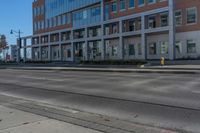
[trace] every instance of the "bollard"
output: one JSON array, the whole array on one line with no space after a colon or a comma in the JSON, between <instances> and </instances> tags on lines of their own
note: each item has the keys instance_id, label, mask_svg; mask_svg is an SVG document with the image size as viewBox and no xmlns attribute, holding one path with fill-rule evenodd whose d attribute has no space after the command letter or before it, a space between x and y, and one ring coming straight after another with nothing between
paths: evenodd
<instances>
[{"instance_id":1,"label":"bollard","mask_svg":"<svg viewBox=\"0 0 200 133\"><path fill-rule=\"evenodd\" d=\"M161 66L164 66L165 64L165 58L163 57L161 57L160 62Z\"/></svg>"}]
</instances>

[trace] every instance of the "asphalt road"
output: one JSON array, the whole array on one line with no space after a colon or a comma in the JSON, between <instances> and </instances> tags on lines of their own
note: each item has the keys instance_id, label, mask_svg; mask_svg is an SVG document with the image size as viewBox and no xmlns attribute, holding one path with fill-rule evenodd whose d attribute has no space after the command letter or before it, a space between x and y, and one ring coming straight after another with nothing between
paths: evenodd
<instances>
[{"instance_id":1,"label":"asphalt road","mask_svg":"<svg viewBox=\"0 0 200 133\"><path fill-rule=\"evenodd\" d=\"M189 132L200 133L200 75L196 74L192 75L188 74L152 74L116 73L111 73L79 72L44 71L30 71L2 69L0 72L0 94L12 95L43 102L68 107L85 111L95 113L111 116L141 124L167 128L184 132L184 131Z\"/></svg>"}]
</instances>

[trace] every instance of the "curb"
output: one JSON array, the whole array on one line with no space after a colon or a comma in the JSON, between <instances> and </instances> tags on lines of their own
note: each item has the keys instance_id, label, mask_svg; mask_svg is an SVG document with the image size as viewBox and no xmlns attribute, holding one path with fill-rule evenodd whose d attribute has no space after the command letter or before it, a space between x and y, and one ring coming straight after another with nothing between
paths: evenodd
<instances>
[{"instance_id":1,"label":"curb","mask_svg":"<svg viewBox=\"0 0 200 133\"><path fill-rule=\"evenodd\" d=\"M139 69L117 69L101 68L69 68L71 67L65 68L58 68L42 67L25 67L27 68L21 67L11 67L9 68L9 67L5 69L25 70L41 70L58 71L70 71L87 72L111 72L128 73L153 73L170 74L200 74L200 71L192 70L180 70L164 69L166 70L158 69L143 69L145 68Z\"/></svg>"}]
</instances>

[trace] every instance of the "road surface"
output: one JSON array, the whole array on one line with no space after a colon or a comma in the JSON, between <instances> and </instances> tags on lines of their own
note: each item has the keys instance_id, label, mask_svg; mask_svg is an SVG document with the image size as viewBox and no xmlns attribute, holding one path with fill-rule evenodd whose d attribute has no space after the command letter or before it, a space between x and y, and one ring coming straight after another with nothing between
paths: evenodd
<instances>
[{"instance_id":1,"label":"road surface","mask_svg":"<svg viewBox=\"0 0 200 133\"><path fill-rule=\"evenodd\" d=\"M180 132L189 132L200 133L200 75L196 74L158 74L130 73L88 72L72 72L52 71L20 70L0 69L0 94L21 97L32 100L59 106L71 108L78 110L104 115L132 122L146 125L154 127L159 127L174 130Z\"/></svg>"}]
</instances>

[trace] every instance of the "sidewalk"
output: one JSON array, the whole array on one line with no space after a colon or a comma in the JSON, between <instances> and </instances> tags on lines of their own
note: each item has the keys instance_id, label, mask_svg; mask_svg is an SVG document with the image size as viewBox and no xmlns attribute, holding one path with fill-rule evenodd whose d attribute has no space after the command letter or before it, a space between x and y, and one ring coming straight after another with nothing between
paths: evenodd
<instances>
[{"instance_id":1,"label":"sidewalk","mask_svg":"<svg viewBox=\"0 0 200 133\"><path fill-rule=\"evenodd\" d=\"M102 133L91 129L90 129L74 125L51 119L37 115L21 111L14 109L9 108L2 106L0 106L0 133Z\"/></svg>"},{"instance_id":2,"label":"sidewalk","mask_svg":"<svg viewBox=\"0 0 200 133\"><path fill-rule=\"evenodd\" d=\"M161 133L178 133L178 131L173 131L169 129L165 129L157 127L133 123L130 121L120 120L120 119L108 116L103 116L105 115L91 113L64 107L57 106L23 99L9 96L5 95L0 95L0 133L103 133Z\"/></svg>"},{"instance_id":3,"label":"sidewalk","mask_svg":"<svg viewBox=\"0 0 200 133\"><path fill-rule=\"evenodd\" d=\"M27 70L45 70L64 71L80 71L99 72L111 72L138 73L162 73L181 74L199 74L200 72L200 64L192 65L178 65L180 64L172 65L167 65L163 66L157 65L151 65L149 64L137 66L138 65L93 65L75 64L21 64L17 65L6 65L0 66L0 69L8 69Z\"/></svg>"},{"instance_id":4,"label":"sidewalk","mask_svg":"<svg viewBox=\"0 0 200 133\"><path fill-rule=\"evenodd\" d=\"M26 67L7 67L7 69L22 70L44 70L61 71L75 71L92 72L113 72L130 73L158 73L175 74L200 74L200 69L196 69L199 67L193 68L194 67L183 68L183 67L181 68L169 66L154 66L140 67L142 68L136 67L123 67L125 68L117 67L117 66L112 68L110 67L100 67L102 66L96 67L98 66L92 67L44 67L46 66L42 67L34 66L35 67L28 66Z\"/></svg>"}]
</instances>

